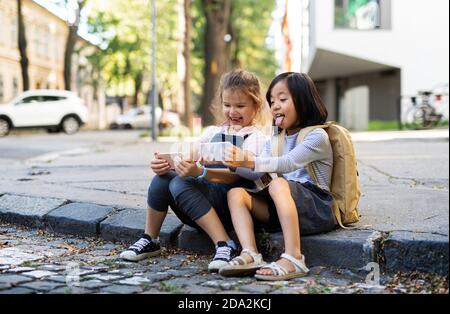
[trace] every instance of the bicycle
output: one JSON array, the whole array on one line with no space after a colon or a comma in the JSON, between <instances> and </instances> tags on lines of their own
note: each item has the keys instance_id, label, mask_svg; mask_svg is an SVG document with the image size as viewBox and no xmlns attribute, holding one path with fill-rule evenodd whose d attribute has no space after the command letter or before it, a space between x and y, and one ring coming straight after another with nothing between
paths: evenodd
<instances>
[{"instance_id":1,"label":"bicycle","mask_svg":"<svg viewBox=\"0 0 450 314\"><path fill-rule=\"evenodd\" d=\"M417 96L410 96L411 106L406 113L406 125L414 129L430 129L428 128L436 127L443 118L443 114L437 112L435 107L432 104L432 96L434 96L433 102L440 101L443 95L439 94L435 94L431 91L419 91Z\"/></svg>"}]
</instances>

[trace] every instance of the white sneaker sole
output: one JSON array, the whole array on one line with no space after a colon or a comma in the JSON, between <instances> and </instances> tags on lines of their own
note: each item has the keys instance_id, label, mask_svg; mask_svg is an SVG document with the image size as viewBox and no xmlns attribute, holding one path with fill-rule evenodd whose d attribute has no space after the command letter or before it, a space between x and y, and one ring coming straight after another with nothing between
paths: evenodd
<instances>
[{"instance_id":1,"label":"white sneaker sole","mask_svg":"<svg viewBox=\"0 0 450 314\"><path fill-rule=\"evenodd\" d=\"M208 267L208 271L211 272L219 272L220 268L224 267L224 266L228 265L228 262L224 261L213 261L209 263Z\"/></svg>"},{"instance_id":2,"label":"white sneaker sole","mask_svg":"<svg viewBox=\"0 0 450 314\"><path fill-rule=\"evenodd\" d=\"M147 258L154 257L160 255L161 251L161 249L153 252L144 253L139 255L136 255L134 252L126 251L120 254L120 258L125 259L123 260L131 261L135 262L140 261Z\"/></svg>"}]
</instances>

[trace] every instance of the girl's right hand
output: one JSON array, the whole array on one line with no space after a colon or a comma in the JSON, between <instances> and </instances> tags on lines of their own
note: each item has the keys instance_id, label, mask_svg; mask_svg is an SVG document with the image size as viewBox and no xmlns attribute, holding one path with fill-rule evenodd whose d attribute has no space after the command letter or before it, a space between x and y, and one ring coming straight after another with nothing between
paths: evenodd
<instances>
[{"instance_id":1,"label":"girl's right hand","mask_svg":"<svg viewBox=\"0 0 450 314\"><path fill-rule=\"evenodd\" d=\"M155 172L155 174L160 176L163 175L167 174L170 170L170 166L168 162L166 160L159 158L158 159L157 153L155 153L154 158L151 160L150 165L151 169Z\"/></svg>"}]
</instances>

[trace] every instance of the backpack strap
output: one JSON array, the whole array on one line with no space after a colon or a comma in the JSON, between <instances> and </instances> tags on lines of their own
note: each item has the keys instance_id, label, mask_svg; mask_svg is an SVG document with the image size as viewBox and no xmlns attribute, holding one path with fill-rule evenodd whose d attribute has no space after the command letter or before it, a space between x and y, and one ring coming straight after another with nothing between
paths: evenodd
<instances>
[{"instance_id":1,"label":"backpack strap","mask_svg":"<svg viewBox=\"0 0 450 314\"><path fill-rule=\"evenodd\" d=\"M329 125L329 123L327 123L327 124L310 126L305 128L301 129L297 137L296 144L297 145L302 142L309 133L314 130L318 128L326 129ZM313 164L312 162L304 166L310 176L314 181L317 185L318 184L318 180L316 174L314 170Z\"/></svg>"},{"instance_id":2,"label":"backpack strap","mask_svg":"<svg viewBox=\"0 0 450 314\"><path fill-rule=\"evenodd\" d=\"M333 200L332 205L332 209L334 213L336 219L340 227L344 229L354 229L355 227L344 226L343 222L342 224L342 219L340 210L336 202ZM333 194L333 199L334 199L334 195Z\"/></svg>"}]
</instances>

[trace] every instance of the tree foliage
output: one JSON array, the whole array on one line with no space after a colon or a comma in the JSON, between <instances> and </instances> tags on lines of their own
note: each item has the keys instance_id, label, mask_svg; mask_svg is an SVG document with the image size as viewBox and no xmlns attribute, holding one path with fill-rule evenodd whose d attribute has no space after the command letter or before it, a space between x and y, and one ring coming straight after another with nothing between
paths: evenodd
<instances>
[{"instance_id":1,"label":"tree foliage","mask_svg":"<svg viewBox=\"0 0 450 314\"><path fill-rule=\"evenodd\" d=\"M108 83L108 93L119 96L132 95L138 100L138 94L141 94L140 102L147 102L149 83L145 79L149 74L152 54L151 47L151 27L150 0L111 0L106 3L99 0L93 0L92 5L92 10L88 19L89 32L98 36L101 41L100 47L102 48L99 53L104 55L103 77ZM176 66L177 56L177 48L176 27L177 17L175 9L176 0L157 1L157 36L158 50L156 56L157 62L157 85L160 90L169 100L174 96L171 87L176 86L177 78ZM146 88L145 93L142 88Z\"/></svg>"},{"instance_id":2,"label":"tree foliage","mask_svg":"<svg viewBox=\"0 0 450 314\"><path fill-rule=\"evenodd\" d=\"M275 6L275 0L242 0L240 1L233 1L232 8L232 15L231 19L233 32L232 37L232 44L231 57L232 67L240 67L256 73L260 78L266 87L274 77L277 66L275 58L275 51L267 47L266 40L272 21L271 15Z\"/></svg>"},{"instance_id":3,"label":"tree foliage","mask_svg":"<svg viewBox=\"0 0 450 314\"><path fill-rule=\"evenodd\" d=\"M121 96L136 94L136 88L141 78L140 102L147 102L146 98L150 87L151 38L150 0L89 0L91 9L88 20L90 34L95 34L101 41L99 54L103 55L102 62L102 75L108 84L108 94ZM271 15L275 0L232 0L230 24L228 28L233 30L231 46L226 55L228 68L241 67L255 72L264 82L268 82L274 76L276 69L274 52L268 49L265 42L272 19ZM157 22L157 41L156 70L157 84L165 102L175 102L179 84L177 73L177 63L178 41L182 39L178 31L177 0L156 0ZM200 101L204 92L205 29L206 21L201 0L193 0L191 10L192 23L190 64L191 68L190 82L192 91L193 108L199 111Z\"/></svg>"}]
</instances>

